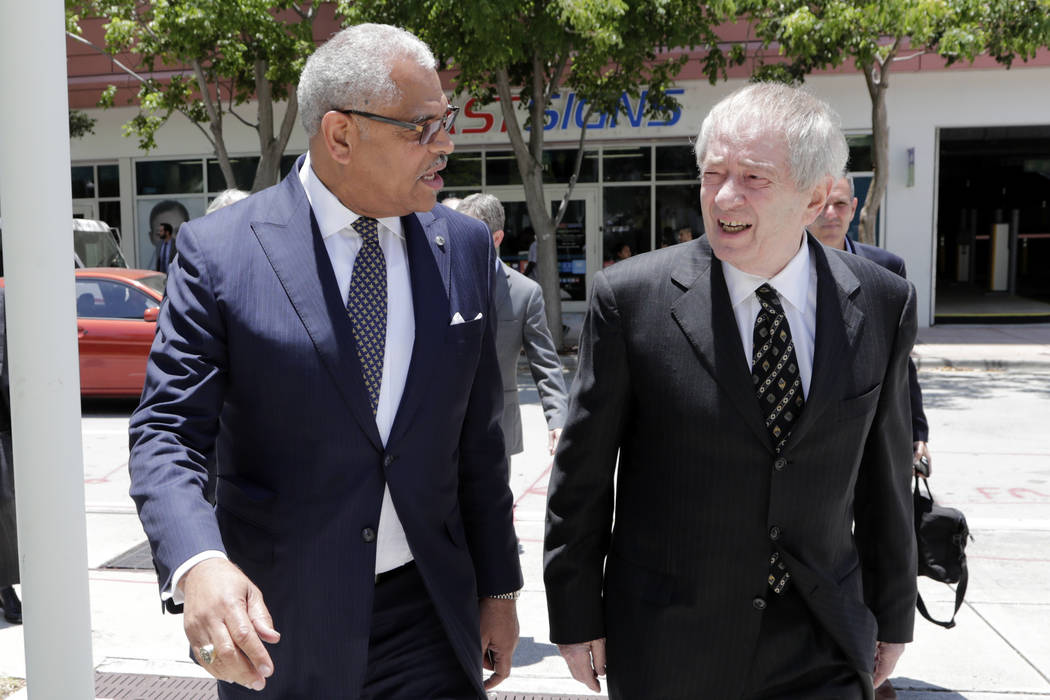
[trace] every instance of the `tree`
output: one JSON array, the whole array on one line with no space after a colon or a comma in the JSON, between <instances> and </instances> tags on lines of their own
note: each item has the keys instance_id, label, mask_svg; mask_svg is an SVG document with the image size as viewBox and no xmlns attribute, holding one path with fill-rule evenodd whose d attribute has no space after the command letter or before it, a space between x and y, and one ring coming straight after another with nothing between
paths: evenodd
<instances>
[{"instance_id":1,"label":"tree","mask_svg":"<svg viewBox=\"0 0 1050 700\"><path fill-rule=\"evenodd\" d=\"M93 134L96 121L84 112L79 110L69 110L69 130L70 138L80 138L89 134Z\"/></svg>"},{"instance_id":2,"label":"tree","mask_svg":"<svg viewBox=\"0 0 1050 700\"><path fill-rule=\"evenodd\" d=\"M872 108L872 153L874 177L860 216L859 229L861 242L874 243L876 218L888 181L888 124L886 100L892 63L933 52L951 64L960 60L972 61L978 54L987 53L1008 69L1016 58L1026 61L1050 42L1050 0L822 0L814 3L797 0L744 0L738 8L754 20L756 33L767 46L775 42L788 62L761 66L755 73L755 78L799 82L813 70L838 66L852 59L865 78Z\"/></svg>"},{"instance_id":3,"label":"tree","mask_svg":"<svg viewBox=\"0 0 1050 700\"><path fill-rule=\"evenodd\" d=\"M445 65L457 71L455 89L485 103L498 99L524 187L528 212L537 238L537 271L546 302L547 317L556 345L562 347L561 307L555 231L564 213L577 175L573 175L558 212L554 215L547 209L543 168L544 129L534 127L543 123L553 95L568 87L587 104L584 121L627 111L624 92L637 99L646 86L645 115L668 115L678 104L667 91L689 57L669 49L704 47L703 73L714 83L730 63L743 61L743 50L722 53L713 29L719 23L721 3L698 3L685 0L375 0L365 3L342 0L338 7L349 23L379 21L406 27L429 44ZM586 130L582 129L576 163L578 175ZM524 126L518 112L525 112Z\"/></svg>"},{"instance_id":4,"label":"tree","mask_svg":"<svg viewBox=\"0 0 1050 700\"><path fill-rule=\"evenodd\" d=\"M67 0L67 28L71 36L83 41L79 25L80 17L107 17L104 48L94 47L112 56L128 52L140 59L134 68L113 59L116 66L140 81L137 98L139 113L125 124L125 134L138 136L140 147L147 152L156 146L155 134L175 112L183 114L198 128L212 146L229 189L237 186L224 138L224 118L230 116L257 130L261 155L251 188L253 192L277 182L280 162L298 114L295 87L306 59L315 49L311 25L321 2L282 0ZM256 118L251 122L237 110L254 98L256 102ZM100 105L108 107L114 104L117 86L111 84L101 96ZM160 67L183 69L166 79L147 77ZM275 123L274 103L286 100L288 104L280 124Z\"/></svg>"}]
</instances>

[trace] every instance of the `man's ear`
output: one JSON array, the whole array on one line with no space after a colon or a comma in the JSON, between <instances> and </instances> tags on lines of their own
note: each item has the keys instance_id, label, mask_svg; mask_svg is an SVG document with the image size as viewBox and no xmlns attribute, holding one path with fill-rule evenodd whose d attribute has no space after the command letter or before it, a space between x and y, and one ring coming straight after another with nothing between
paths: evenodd
<instances>
[{"instance_id":1,"label":"man's ear","mask_svg":"<svg viewBox=\"0 0 1050 700\"><path fill-rule=\"evenodd\" d=\"M810 197L805 212L805 225L807 226L813 223L823 210L834 184L834 178L828 175L811 188Z\"/></svg>"},{"instance_id":2,"label":"man's ear","mask_svg":"<svg viewBox=\"0 0 1050 700\"><path fill-rule=\"evenodd\" d=\"M852 200L849 218L852 219L856 211L858 204L858 198L853 196Z\"/></svg>"},{"instance_id":3,"label":"man's ear","mask_svg":"<svg viewBox=\"0 0 1050 700\"><path fill-rule=\"evenodd\" d=\"M501 229L496 231L492 234L495 248L499 248L503 239L505 235L504 231Z\"/></svg>"},{"instance_id":4,"label":"man's ear","mask_svg":"<svg viewBox=\"0 0 1050 700\"><path fill-rule=\"evenodd\" d=\"M349 164L353 148L360 136L355 121L351 117L331 110L323 116L318 136L322 139L326 150L333 161L342 165Z\"/></svg>"}]
</instances>

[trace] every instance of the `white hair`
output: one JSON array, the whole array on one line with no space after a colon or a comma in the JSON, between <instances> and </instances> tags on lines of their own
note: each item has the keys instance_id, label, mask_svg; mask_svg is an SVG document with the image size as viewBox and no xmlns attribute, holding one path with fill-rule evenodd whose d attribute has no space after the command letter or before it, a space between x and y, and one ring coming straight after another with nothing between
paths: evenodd
<instances>
[{"instance_id":1,"label":"white hair","mask_svg":"<svg viewBox=\"0 0 1050 700\"><path fill-rule=\"evenodd\" d=\"M696 162L702 168L708 144L714 136L724 134L773 133L780 135L787 149L790 173L795 184L800 190L807 190L827 176L837 179L843 177L848 156L848 147L840 126L839 117L828 104L804 90L777 83L756 83L737 90L714 106L702 123L695 146Z\"/></svg>"},{"instance_id":2,"label":"white hair","mask_svg":"<svg viewBox=\"0 0 1050 700\"><path fill-rule=\"evenodd\" d=\"M486 224L491 234L504 228L505 222L505 211L503 205L496 196L486 193L477 193L468 196L461 201L455 209L460 212L479 220Z\"/></svg>"},{"instance_id":3,"label":"white hair","mask_svg":"<svg viewBox=\"0 0 1050 700\"><path fill-rule=\"evenodd\" d=\"M209 214L217 210L246 198L251 194L243 190L237 189L227 189L219 194L206 208L205 214Z\"/></svg>"},{"instance_id":4,"label":"white hair","mask_svg":"<svg viewBox=\"0 0 1050 700\"><path fill-rule=\"evenodd\" d=\"M400 98L400 91L389 75L396 60L406 58L427 69L436 69L437 61L427 45L408 31L391 25L375 24L359 24L342 30L317 49L309 58L301 74L297 92L301 122L309 137L313 137L319 130L323 116L332 109L359 109L373 112L376 105L384 106Z\"/></svg>"}]
</instances>

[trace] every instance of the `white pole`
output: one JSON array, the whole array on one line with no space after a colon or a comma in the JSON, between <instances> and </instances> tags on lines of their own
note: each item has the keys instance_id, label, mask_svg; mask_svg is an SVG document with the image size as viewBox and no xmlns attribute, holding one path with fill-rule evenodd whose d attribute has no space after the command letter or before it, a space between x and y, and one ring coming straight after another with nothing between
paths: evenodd
<instances>
[{"instance_id":1,"label":"white pole","mask_svg":"<svg viewBox=\"0 0 1050 700\"><path fill-rule=\"evenodd\" d=\"M28 692L31 699L87 700L95 698L91 641L74 282L64 3L60 0L12 1L0 1L0 176L7 325L19 546L25 625L24 635Z\"/></svg>"}]
</instances>

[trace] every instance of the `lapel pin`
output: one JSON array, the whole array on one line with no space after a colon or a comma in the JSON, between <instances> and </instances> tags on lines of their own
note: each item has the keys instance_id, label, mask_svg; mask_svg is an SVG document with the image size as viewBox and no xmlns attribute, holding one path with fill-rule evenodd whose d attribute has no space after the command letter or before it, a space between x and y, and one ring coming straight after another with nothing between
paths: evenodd
<instances>
[{"instance_id":1,"label":"lapel pin","mask_svg":"<svg viewBox=\"0 0 1050 700\"><path fill-rule=\"evenodd\" d=\"M444 247L445 243L446 242L444 237L440 235L437 235L434 240L436 244L440 247Z\"/></svg>"}]
</instances>

